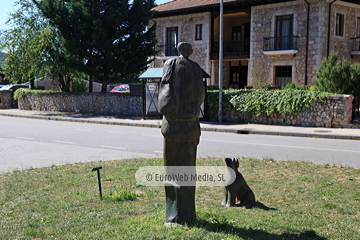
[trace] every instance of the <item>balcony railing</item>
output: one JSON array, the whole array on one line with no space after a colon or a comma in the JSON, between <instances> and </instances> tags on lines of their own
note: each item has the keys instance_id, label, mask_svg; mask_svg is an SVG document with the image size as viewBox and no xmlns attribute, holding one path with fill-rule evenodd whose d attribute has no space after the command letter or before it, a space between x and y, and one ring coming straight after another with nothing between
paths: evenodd
<instances>
[{"instance_id":1,"label":"balcony railing","mask_svg":"<svg viewBox=\"0 0 360 240\"><path fill-rule=\"evenodd\" d=\"M360 51L360 37L356 37L358 38L351 38L352 42L353 40L352 51Z\"/></svg>"},{"instance_id":2,"label":"balcony railing","mask_svg":"<svg viewBox=\"0 0 360 240\"><path fill-rule=\"evenodd\" d=\"M156 50L160 52L157 54L164 56L179 56L179 54L176 48L177 45L175 44L172 44L168 45L158 45L156 46Z\"/></svg>"},{"instance_id":3,"label":"balcony railing","mask_svg":"<svg viewBox=\"0 0 360 240\"><path fill-rule=\"evenodd\" d=\"M250 41L248 40L240 40L238 41L224 41L223 44L223 54L226 55L249 55L250 51ZM211 52L213 54L218 54L219 52L219 42L214 42L212 43Z\"/></svg>"},{"instance_id":4,"label":"balcony railing","mask_svg":"<svg viewBox=\"0 0 360 240\"><path fill-rule=\"evenodd\" d=\"M264 40L263 51L274 51L293 50L298 50L297 47L298 36L285 36L283 37L265 37Z\"/></svg>"}]
</instances>

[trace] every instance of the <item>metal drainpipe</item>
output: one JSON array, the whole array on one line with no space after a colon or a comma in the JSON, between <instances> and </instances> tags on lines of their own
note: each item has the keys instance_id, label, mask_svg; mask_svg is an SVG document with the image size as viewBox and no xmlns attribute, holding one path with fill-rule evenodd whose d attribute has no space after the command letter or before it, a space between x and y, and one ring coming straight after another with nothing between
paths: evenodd
<instances>
[{"instance_id":1,"label":"metal drainpipe","mask_svg":"<svg viewBox=\"0 0 360 240\"><path fill-rule=\"evenodd\" d=\"M328 24L328 32L327 47L327 58L329 57L330 47L330 34L331 20L331 16L332 4L338 0L333 0L329 5L329 9Z\"/></svg>"},{"instance_id":2,"label":"metal drainpipe","mask_svg":"<svg viewBox=\"0 0 360 240\"><path fill-rule=\"evenodd\" d=\"M308 84L308 57L309 39L309 30L310 12L310 4L307 0L303 0L307 3L307 24L306 41L306 47L305 64L305 75L304 86L307 86Z\"/></svg>"}]
</instances>

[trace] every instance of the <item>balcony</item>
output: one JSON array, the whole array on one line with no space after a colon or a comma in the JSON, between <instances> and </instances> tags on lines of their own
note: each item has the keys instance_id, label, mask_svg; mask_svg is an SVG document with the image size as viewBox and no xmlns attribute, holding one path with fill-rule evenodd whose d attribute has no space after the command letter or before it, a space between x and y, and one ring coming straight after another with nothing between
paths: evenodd
<instances>
[{"instance_id":1,"label":"balcony","mask_svg":"<svg viewBox=\"0 0 360 240\"><path fill-rule=\"evenodd\" d=\"M358 38L351 38L352 42L353 41L351 53L351 56L359 56L360 54L360 37L356 37Z\"/></svg>"},{"instance_id":2,"label":"balcony","mask_svg":"<svg viewBox=\"0 0 360 240\"><path fill-rule=\"evenodd\" d=\"M297 46L298 38L297 36L287 36L283 37L264 37L263 53L267 55L271 55L290 54L295 54L299 51L298 50Z\"/></svg>"},{"instance_id":3,"label":"balcony","mask_svg":"<svg viewBox=\"0 0 360 240\"><path fill-rule=\"evenodd\" d=\"M237 41L224 41L223 44L223 49L224 59L241 58L249 58L250 56L250 41L248 40L241 40ZM211 55L212 59L217 59L219 54L219 42L213 42L211 48Z\"/></svg>"}]
</instances>

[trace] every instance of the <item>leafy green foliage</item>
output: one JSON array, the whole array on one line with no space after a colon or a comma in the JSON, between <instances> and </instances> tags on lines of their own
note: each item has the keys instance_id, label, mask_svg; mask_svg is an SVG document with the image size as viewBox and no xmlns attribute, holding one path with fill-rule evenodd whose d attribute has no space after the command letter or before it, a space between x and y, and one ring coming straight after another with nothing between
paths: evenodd
<instances>
[{"instance_id":1,"label":"leafy green foliage","mask_svg":"<svg viewBox=\"0 0 360 240\"><path fill-rule=\"evenodd\" d=\"M143 71L147 68L147 64L151 61L149 57L155 55L155 26L149 27L149 22L152 16L151 10L155 5L153 0L111 1L87 0L33 0L41 11L49 20L52 26L56 27L59 31L64 40L64 47L70 54L70 58L68 58L76 69L100 80L103 84L102 91L106 92L107 85L112 79L128 77Z\"/></svg>"},{"instance_id":2,"label":"leafy green foliage","mask_svg":"<svg viewBox=\"0 0 360 240\"><path fill-rule=\"evenodd\" d=\"M317 74L317 78L314 82L318 91L325 91L337 93L342 94L351 94L355 96L360 96L360 64L352 64L346 60L338 61L338 53L333 53L326 59L324 59L319 69Z\"/></svg>"},{"instance_id":3,"label":"leafy green foliage","mask_svg":"<svg viewBox=\"0 0 360 240\"><path fill-rule=\"evenodd\" d=\"M104 195L104 199L108 199L114 201L133 201L137 199L137 194L127 190L123 188L119 189L121 190L111 192L109 195L105 194Z\"/></svg>"},{"instance_id":4,"label":"leafy green foliage","mask_svg":"<svg viewBox=\"0 0 360 240\"><path fill-rule=\"evenodd\" d=\"M40 77L50 74L59 82L60 88L64 91L69 91L70 82L73 75L77 74L70 63L68 62L69 56L63 45L63 40L56 28L52 27L47 19L43 17L42 13L37 8L35 4L28 0L18 1L18 10L10 14L10 19L7 21L13 25L11 29L4 32L0 35L1 44L0 48L8 49L8 54L5 61L5 72L10 78L13 83L21 83L29 81L33 89L34 85L34 79Z\"/></svg>"},{"instance_id":5,"label":"leafy green foliage","mask_svg":"<svg viewBox=\"0 0 360 240\"><path fill-rule=\"evenodd\" d=\"M303 86L298 86L293 82L290 83L286 85L286 86L281 89L283 90L305 90L307 89Z\"/></svg>"},{"instance_id":6,"label":"leafy green foliage","mask_svg":"<svg viewBox=\"0 0 360 240\"><path fill-rule=\"evenodd\" d=\"M86 90L86 84L83 80L79 79L73 79L72 82L72 92L85 92Z\"/></svg>"},{"instance_id":7,"label":"leafy green foliage","mask_svg":"<svg viewBox=\"0 0 360 240\"><path fill-rule=\"evenodd\" d=\"M209 85L208 87L207 85L207 90L219 90L219 86L215 85Z\"/></svg>"},{"instance_id":8,"label":"leafy green foliage","mask_svg":"<svg viewBox=\"0 0 360 240\"><path fill-rule=\"evenodd\" d=\"M5 59L7 55L6 53L0 52L0 69L4 66L5 62Z\"/></svg>"},{"instance_id":9,"label":"leafy green foliage","mask_svg":"<svg viewBox=\"0 0 360 240\"><path fill-rule=\"evenodd\" d=\"M299 112L303 106L307 107L314 101L324 101L332 94L330 93L317 91L295 90L273 90L269 91L265 90L238 90L231 89L223 91L222 100L224 110L235 110L253 113L257 115L264 114L269 115L273 113L290 113ZM213 90L208 92L207 99L209 108L218 108L218 91Z\"/></svg>"},{"instance_id":10,"label":"leafy green foliage","mask_svg":"<svg viewBox=\"0 0 360 240\"><path fill-rule=\"evenodd\" d=\"M16 100L24 97L25 95L30 94L48 93L53 93L58 92L60 91L48 90L35 90L27 88L21 88L17 89L14 93L13 98Z\"/></svg>"}]
</instances>

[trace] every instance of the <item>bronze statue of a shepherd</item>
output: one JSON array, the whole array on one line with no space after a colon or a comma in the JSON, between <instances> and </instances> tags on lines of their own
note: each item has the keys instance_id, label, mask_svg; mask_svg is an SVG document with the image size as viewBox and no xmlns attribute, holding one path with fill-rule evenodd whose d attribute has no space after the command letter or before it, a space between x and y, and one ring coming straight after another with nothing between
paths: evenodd
<instances>
[{"instance_id":1,"label":"bronze statue of a shepherd","mask_svg":"<svg viewBox=\"0 0 360 240\"><path fill-rule=\"evenodd\" d=\"M163 75L160 86L159 97L159 110L163 117L161 131L164 137L164 161L165 169L169 166L193 166L190 174L196 173L196 157L197 147L201 133L199 121L200 107L205 97L205 87L202 79L204 72L200 66L189 58L193 51L190 43L180 42L177 47L181 56L166 61L163 70ZM194 221L196 216L195 211L195 183L191 186L180 186L176 184L170 185L165 185L166 203L166 223L183 224L188 224Z\"/></svg>"}]
</instances>

